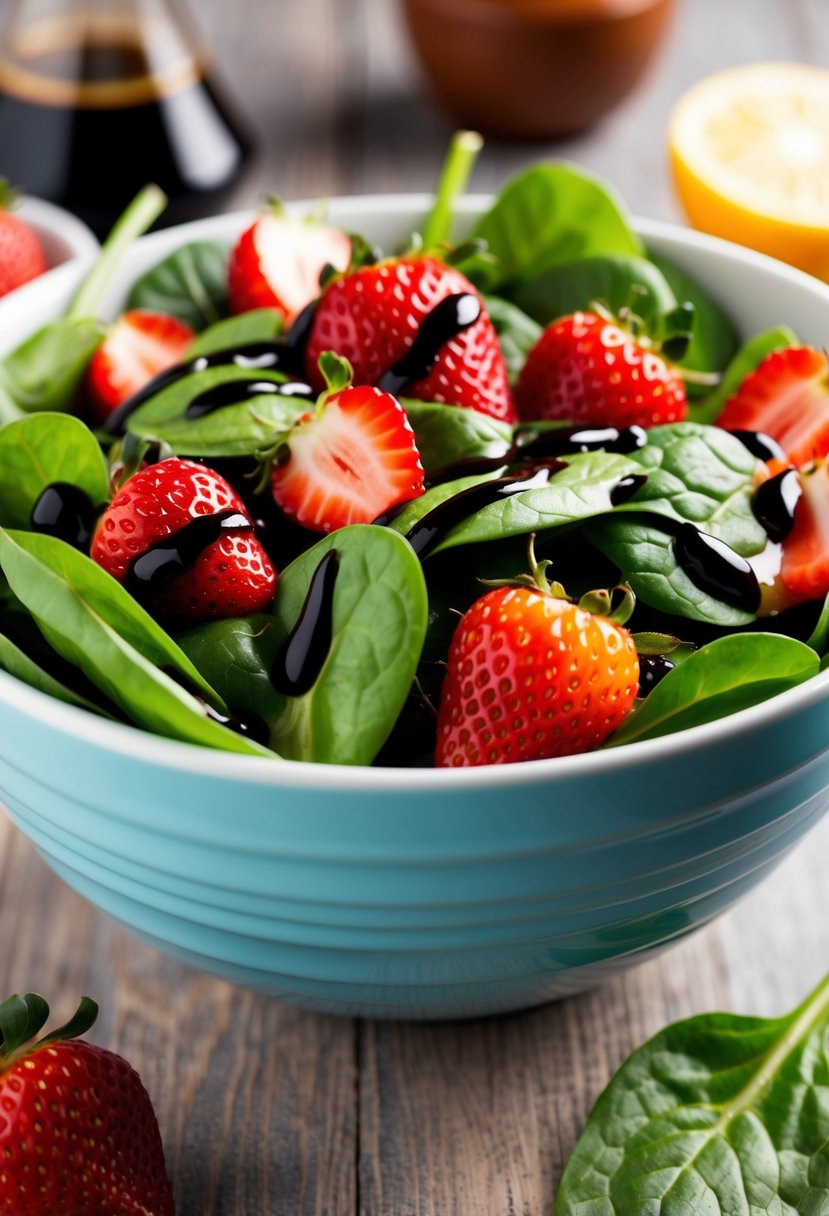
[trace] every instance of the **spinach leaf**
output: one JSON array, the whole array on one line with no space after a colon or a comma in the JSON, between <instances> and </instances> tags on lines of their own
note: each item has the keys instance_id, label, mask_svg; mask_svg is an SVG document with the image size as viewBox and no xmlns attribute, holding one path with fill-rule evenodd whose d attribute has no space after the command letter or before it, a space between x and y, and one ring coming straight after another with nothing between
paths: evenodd
<instances>
[{"instance_id":1,"label":"spinach leaf","mask_svg":"<svg viewBox=\"0 0 829 1216\"><path fill-rule=\"evenodd\" d=\"M233 713L255 713L268 722L284 711L286 698L275 690L269 675L282 638L271 615L256 616L211 622L177 636L178 644Z\"/></svg>"},{"instance_id":2,"label":"spinach leaf","mask_svg":"<svg viewBox=\"0 0 829 1216\"><path fill-rule=\"evenodd\" d=\"M163 736L219 749L258 755L272 754L207 717L202 702L156 664L171 670L217 708L222 702L185 655L112 577L75 549L52 537L0 529L0 564L13 592L34 618L47 641L58 654L81 669L88 679L136 724Z\"/></svg>"},{"instance_id":3,"label":"spinach leaf","mask_svg":"<svg viewBox=\"0 0 829 1216\"><path fill-rule=\"evenodd\" d=\"M515 303L541 325L545 326L556 319L580 309L588 309L596 302L604 303L615 315L628 306L649 325L654 325L658 318L676 308L678 300L662 273L648 259L632 254L602 254L583 258L552 267L517 287L512 294Z\"/></svg>"},{"instance_id":4,"label":"spinach leaf","mask_svg":"<svg viewBox=\"0 0 829 1216\"><path fill-rule=\"evenodd\" d=\"M233 366L222 366L195 373L177 381L160 391L130 416L127 426L129 433L153 438L167 443L177 455L212 457L251 455L274 440L277 434L290 428L297 417L309 408L307 399L271 394L241 399L239 404L225 406L196 418L186 418L187 407L197 395L220 384L247 381L285 383L287 378L280 372L255 372Z\"/></svg>"},{"instance_id":5,"label":"spinach leaf","mask_svg":"<svg viewBox=\"0 0 829 1216\"><path fill-rule=\"evenodd\" d=\"M277 309L263 308L219 320L195 336L187 352L187 358L190 359L250 343L272 341L283 331L283 316Z\"/></svg>"},{"instance_id":6,"label":"spinach leaf","mask_svg":"<svg viewBox=\"0 0 829 1216\"><path fill-rule=\"evenodd\" d=\"M690 302L694 307L692 338L685 355L680 361L681 366L704 372L722 372L733 357L738 347L738 338L731 320L711 296L700 287L697 282L667 258L650 252L650 260L662 274L679 303ZM687 384L689 395L699 394L700 389L692 384Z\"/></svg>"},{"instance_id":7,"label":"spinach leaf","mask_svg":"<svg viewBox=\"0 0 829 1216\"><path fill-rule=\"evenodd\" d=\"M829 648L829 592L824 600L819 617L806 644L816 651L818 655L824 656Z\"/></svg>"},{"instance_id":8,"label":"spinach leaf","mask_svg":"<svg viewBox=\"0 0 829 1216\"><path fill-rule=\"evenodd\" d=\"M421 566L408 544L389 529L357 524L335 532L302 554L280 574L274 610L280 645L286 639L299 616L313 575L324 555L335 548L340 559L333 600L333 632L331 646L320 675L307 694L287 698L283 713L271 722L271 743L283 757L326 763L370 764L387 738L409 693L423 646L429 605Z\"/></svg>"},{"instance_id":9,"label":"spinach leaf","mask_svg":"<svg viewBox=\"0 0 829 1216\"><path fill-rule=\"evenodd\" d=\"M485 300L486 309L496 331L510 378L513 382L518 377L530 351L543 332L541 325L515 304L496 296L488 296Z\"/></svg>"},{"instance_id":10,"label":"spinach leaf","mask_svg":"<svg viewBox=\"0 0 829 1216\"><path fill-rule=\"evenodd\" d=\"M51 675L13 642L10 638L0 633L0 668L28 685L61 701L81 707L100 715L105 711L77 693Z\"/></svg>"},{"instance_id":11,"label":"spinach leaf","mask_svg":"<svg viewBox=\"0 0 829 1216\"><path fill-rule=\"evenodd\" d=\"M42 413L14 422L0 430L0 524L5 527L29 529L32 509L43 490L52 482L66 482L84 490L94 505L104 504L110 497L108 469L99 445L89 430L79 419L63 414Z\"/></svg>"},{"instance_id":12,"label":"spinach leaf","mask_svg":"<svg viewBox=\"0 0 829 1216\"><path fill-rule=\"evenodd\" d=\"M227 277L228 249L226 245L213 241L195 241L182 246L169 255L139 278L133 286L128 299L128 308L143 308L170 313L198 331L216 322L227 314Z\"/></svg>"},{"instance_id":13,"label":"spinach leaf","mask_svg":"<svg viewBox=\"0 0 829 1216\"><path fill-rule=\"evenodd\" d=\"M797 339L793 331L786 326L779 326L754 336L739 350L729 364L719 385L701 400L691 406L690 413L693 420L700 423L713 423L721 412L729 398L735 393L744 379L755 370L764 359L773 351L797 344Z\"/></svg>"},{"instance_id":14,"label":"spinach leaf","mask_svg":"<svg viewBox=\"0 0 829 1216\"><path fill-rule=\"evenodd\" d=\"M829 1154L825 1105L829 1011L829 978L800 1006L785 1017L765 1019L719 1013L705 1014L669 1026L629 1056L596 1103L564 1171L555 1204L555 1216L688 1216L692 1211L710 1216L795 1216L829 1211Z\"/></svg>"},{"instance_id":15,"label":"spinach leaf","mask_svg":"<svg viewBox=\"0 0 829 1216\"><path fill-rule=\"evenodd\" d=\"M512 446L513 429L510 425L489 417L481 412L458 406L402 399L402 403L414 431L421 462L427 475L431 475L461 460L472 458L508 456Z\"/></svg>"},{"instance_id":16,"label":"spinach leaf","mask_svg":"<svg viewBox=\"0 0 829 1216\"><path fill-rule=\"evenodd\" d=\"M0 366L0 392L6 404L6 409L0 408L0 416L7 415L10 404L25 413L44 411L68 412L73 408L80 384L89 360L106 333L106 326L96 321L83 318L64 318L50 323L36 332L4 358Z\"/></svg>"},{"instance_id":17,"label":"spinach leaf","mask_svg":"<svg viewBox=\"0 0 829 1216\"><path fill-rule=\"evenodd\" d=\"M535 165L508 183L497 197L491 209L480 218L471 235L473 239L484 240L497 265L488 270L483 262L477 261L473 270L477 282L490 292L510 294L500 289L505 285L528 281L555 265L600 253L641 253L641 243L631 229L622 204L608 189L586 174L563 162Z\"/></svg>"},{"instance_id":18,"label":"spinach leaf","mask_svg":"<svg viewBox=\"0 0 829 1216\"><path fill-rule=\"evenodd\" d=\"M398 515L387 525L389 529L402 536L416 523L434 508L463 490L495 477L497 472L480 475L472 475L441 483L429 489L422 495L410 501Z\"/></svg>"},{"instance_id":19,"label":"spinach leaf","mask_svg":"<svg viewBox=\"0 0 829 1216\"><path fill-rule=\"evenodd\" d=\"M745 633L720 638L688 656L660 681L637 710L628 718L609 743L614 746L656 737L713 721L759 703L818 674L818 656L809 646L782 634Z\"/></svg>"}]
</instances>

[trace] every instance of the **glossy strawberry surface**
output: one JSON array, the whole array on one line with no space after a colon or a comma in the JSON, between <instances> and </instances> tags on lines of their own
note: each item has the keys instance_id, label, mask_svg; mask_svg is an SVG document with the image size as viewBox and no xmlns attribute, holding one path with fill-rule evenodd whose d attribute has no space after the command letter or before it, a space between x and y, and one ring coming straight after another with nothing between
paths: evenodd
<instances>
[{"instance_id":1,"label":"glossy strawberry surface","mask_svg":"<svg viewBox=\"0 0 829 1216\"><path fill-rule=\"evenodd\" d=\"M39 240L34 230L19 217L8 211L0 210L0 297L33 279L47 270L47 261Z\"/></svg>"},{"instance_id":2,"label":"glossy strawberry surface","mask_svg":"<svg viewBox=\"0 0 829 1216\"><path fill-rule=\"evenodd\" d=\"M339 272L347 269L351 255L351 239L339 230L322 224L293 220L281 215L267 214L260 217L244 231L231 253L228 271L229 302L232 312L239 313L260 308L277 308L290 321L320 293L320 275L328 265Z\"/></svg>"},{"instance_id":3,"label":"glossy strawberry surface","mask_svg":"<svg viewBox=\"0 0 829 1216\"><path fill-rule=\"evenodd\" d=\"M742 383L737 391L729 400L717 420L718 425L728 430L748 430L762 432L776 440L792 463L799 466L829 454L829 364L824 354L807 345L772 351Z\"/></svg>"},{"instance_id":4,"label":"glossy strawberry surface","mask_svg":"<svg viewBox=\"0 0 829 1216\"><path fill-rule=\"evenodd\" d=\"M86 396L90 412L96 421L103 422L115 408L136 393L156 375L183 359L194 337L192 328L169 314L145 310L131 310L120 316L92 357L86 373Z\"/></svg>"}]
</instances>

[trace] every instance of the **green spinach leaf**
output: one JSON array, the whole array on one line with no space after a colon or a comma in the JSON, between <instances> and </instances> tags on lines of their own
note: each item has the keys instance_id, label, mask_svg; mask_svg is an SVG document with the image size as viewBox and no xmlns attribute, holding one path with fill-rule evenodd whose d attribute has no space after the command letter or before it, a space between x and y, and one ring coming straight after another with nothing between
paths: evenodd
<instances>
[{"instance_id":1,"label":"green spinach leaf","mask_svg":"<svg viewBox=\"0 0 829 1216\"><path fill-rule=\"evenodd\" d=\"M729 364L719 385L702 399L691 406L690 414L693 420L700 423L713 423L722 411L727 401L737 390L744 379L755 370L764 359L773 351L797 344L797 339L793 331L786 326L779 326L754 336L738 351Z\"/></svg>"},{"instance_id":2,"label":"green spinach leaf","mask_svg":"<svg viewBox=\"0 0 829 1216\"><path fill-rule=\"evenodd\" d=\"M27 417L0 429L0 525L11 528L29 529L32 509L43 490L52 482L65 482L83 489L95 505L104 505L110 497L108 469L99 445L87 427L79 420L68 415L44 413Z\"/></svg>"},{"instance_id":3,"label":"green spinach leaf","mask_svg":"<svg viewBox=\"0 0 829 1216\"><path fill-rule=\"evenodd\" d=\"M806 644L816 651L818 655L823 656L829 649L829 593L824 600L819 617Z\"/></svg>"},{"instance_id":4,"label":"green spinach leaf","mask_svg":"<svg viewBox=\"0 0 829 1216\"><path fill-rule=\"evenodd\" d=\"M694 317L692 338L685 355L680 361L681 366L706 373L723 371L733 357L738 347L738 338L731 320L710 295L701 288L697 282L667 258L651 253L650 260L662 274L679 303L689 302L694 305ZM687 384L689 395L700 395L700 387Z\"/></svg>"},{"instance_id":5,"label":"green spinach leaf","mask_svg":"<svg viewBox=\"0 0 829 1216\"><path fill-rule=\"evenodd\" d=\"M543 331L542 326L519 307L509 301L497 296L490 296L485 299L486 309L496 331L511 381L515 381L523 368L529 353L540 337Z\"/></svg>"},{"instance_id":6,"label":"green spinach leaf","mask_svg":"<svg viewBox=\"0 0 829 1216\"><path fill-rule=\"evenodd\" d=\"M600 1096L565 1168L554 1207L556 1216L688 1216L693 1212L713 1216L816 1216L829 1210L829 1128L826 1115L827 1029L829 1022L829 982L827 978L799 1008L782 1018L765 1019L718 1013L701 1015L667 1027L632 1054Z\"/></svg>"},{"instance_id":7,"label":"green spinach leaf","mask_svg":"<svg viewBox=\"0 0 829 1216\"><path fill-rule=\"evenodd\" d=\"M461 460L472 458L508 456L512 445L513 428L478 411L452 405L403 399L401 403L405 408L414 432L422 464L427 475L432 475Z\"/></svg>"},{"instance_id":8,"label":"green spinach leaf","mask_svg":"<svg viewBox=\"0 0 829 1216\"><path fill-rule=\"evenodd\" d=\"M107 327L96 321L83 318L64 318L50 323L28 338L0 362L0 391L6 404L0 415L8 415L10 405L25 413L44 411L70 412L74 406L80 384L88 362L103 339Z\"/></svg>"},{"instance_id":9,"label":"green spinach leaf","mask_svg":"<svg viewBox=\"0 0 829 1216\"><path fill-rule=\"evenodd\" d=\"M515 303L541 325L545 326L561 316L589 308L596 302L603 303L615 315L628 306L649 325L654 325L659 317L674 310L679 302L662 272L645 258L632 254L596 254L550 268L518 286L511 295Z\"/></svg>"},{"instance_id":10,"label":"green spinach leaf","mask_svg":"<svg viewBox=\"0 0 829 1216\"><path fill-rule=\"evenodd\" d=\"M761 702L816 675L819 668L818 656L809 646L782 634L746 633L727 636L712 642L687 657L663 678L610 740L611 747L660 736L716 720Z\"/></svg>"},{"instance_id":11,"label":"green spinach leaf","mask_svg":"<svg viewBox=\"0 0 829 1216\"><path fill-rule=\"evenodd\" d=\"M0 668L30 686L63 702L81 707L100 715L104 713L102 709L73 690L52 676L4 634L0 634Z\"/></svg>"},{"instance_id":12,"label":"green spinach leaf","mask_svg":"<svg viewBox=\"0 0 829 1216\"><path fill-rule=\"evenodd\" d=\"M251 343L272 341L283 331L283 315L276 309L263 308L219 320L195 336L187 352L187 358L191 359Z\"/></svg>"},{"instance_id":13,"label":"green spinach leaf","mask_svg":"<svg viewBox=\"0 0 829 1216\"><path fill-rule=\"evenodd\" d=\"M310 691L300 697L287 697L283 713L271 723L271 742L279 754L291 759L354 765L370 764L388 736L410 691L425 637L428 608L426 588L421 567L408 544L389 529L355 524L328 536L300 556L280 574L274 610L280 645L288 636L298 619L313 575L324 555L335 548L340 559L333 600L333 630L331 646L320 674Z\"/></svg>"},{"instance_id":14,"label":"green spinach leaf","mask_svg":"<svg viewBox=\"0 0 829 1216\"><path fill-rule=\"evenodd\" d=\"M271 615L256 616L211 622L177 636L178 644L234 714L255 713L268 722L284 711L286 698L275 690L269 675L281 640L281 635Z\"/></svg>"},{"instance_id":15,"label":"green spinach leaf","mask_svg":"<svg viewBox=\"0 0 829 1216\"><path fill-rule=\"evenodd\" d=\"M195 241L180 247L139 278L133 286L128 299L128 308L143 308L169 313L177 317L197 331L215 323L227 314L227 277L228 247L221 243L210 241Z\"/></svg>"},{"instance_id":16,"label":"green spinach leaf","mask_svg":"<svg viewBox=\"0 0 829 1216\"><path fill-rule=\"evenodd\" d=\"M497 265L488 272L485 263L478 261L475 266L478 283L488 291L509 294L501 289L536 277L552 266L598 253L641 253L641 243L631 229L622 204L607 188L585 173L565 163L548 163L534 166L508 183L497 197L491 209L477 222L471 236L485 242Z\"/></svg>"}]
</instances>

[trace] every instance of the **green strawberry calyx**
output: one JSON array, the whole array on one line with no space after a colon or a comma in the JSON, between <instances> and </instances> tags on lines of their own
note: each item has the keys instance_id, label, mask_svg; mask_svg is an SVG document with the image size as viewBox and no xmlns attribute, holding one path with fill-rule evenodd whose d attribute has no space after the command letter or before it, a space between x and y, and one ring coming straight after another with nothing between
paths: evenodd
<instances>
[{"instance_id":1,"label":"green strawberry calyx","mask_svg":"<svg viewBox=\"0 0 829 1216\"><path fill-rule=\"evenodd\" d=\"M48 1020L50 1009L45 999L35 992L22 995L14 994L0 1004L0 1072L4 1071L33 1050L46 1044L78 1038L85 1034L95 1022L98 1012L98 1004L89 997L83 996L74 1015L67 1023L39 1039L37 1037Z\"/></svg>"}]
</instances>

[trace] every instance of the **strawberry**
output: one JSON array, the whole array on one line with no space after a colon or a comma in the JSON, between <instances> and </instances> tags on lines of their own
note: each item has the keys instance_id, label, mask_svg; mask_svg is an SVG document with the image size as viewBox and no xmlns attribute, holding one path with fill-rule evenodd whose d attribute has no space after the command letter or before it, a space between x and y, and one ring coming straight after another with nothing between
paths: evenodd
<instances>
[{"instance_id":1,"label":"strawberry","mask_svg":"<svg viewBox=\"0 0 829 1216\"><path fill-rule=\"evenodd\" d=\"M265 611L273 597L277 575L257 536L241 499L223 478L204 464L170 458L141 469L126 481L100 519L91 547L91 557L154 611L190 624Z\"/></svg>"},{"instance_id":2,"label":"strawberry","mask_svg":"<svg viewBox=\"0 0 829 1216\"><path fill-rule=\"evenodd\" d=\"M86 372L86 394L91 414L96 422L103 423L115 408L137 392L158 373L181 361L195 336L192 329L180 320L168 314L146 310L132 310L119 317L91 359Z\"/></svg>"},{"instance_id":3,"label":"strawberry","mask_svg":"<svg viewBox=\"0 0 829 1216\"><path fill-rule=\"evenodd\" d=\"M441 402L470 408L508 422L515 420L514 406L499 340L475 288L459 271L430 256L412 256L390 260L361 269L331 282L323 293L313 321L306 350L306 372L316 388L322 387L317 365L320 354L331 349L351 362L357 383L390 387L382 381L412 350L419 331L435 308L450 297L471 296L474 310L469 319L453 326L450 318L444 335L437 333L425 353L391 391L420 400Z\"/></svg>"},{"instance_id":4,"label":"strawberry","mask_svg":"<svg viewBox=\"0 0 829 1216\"><path fill-rule=\"evenodd\" d=\"M9 209L14 205L15 195L5 179L0 179L0 298L49 269L39 240L33 229Z\"/></svg>"},{"instance_id":5,"label":"strawberry","mask_svg":"<svg viewBox=\"0 0 829 1216\"><path fill-rule=\"evenodd\" d=\"M802 493L794 509L794 526L783 542L782 561L780 575L784 587L791 597L799 601L823 598L829 591L829 460L824 460L801 472L800 479Z\"/></svg>"},{"instance_id":6,"label":"strawberry","mask_svg":"<svg viewBox=\"0 0 829 1216\"><path fill-rule=\"evenodd\" d=\"M718 425L727 430L749 430L765 433L777 441L793 465L800 466L829 454L829 366L825 355L808 346L786 348L772 352L743 381L737 391L727 402L717 421Z\"/></svg>"},{"instance_id":7,"label":"strawberry","mask_svg":"<svg viewBox=\"0 0 829 1216\"><path fill-rule=\"evenodd\" d=\"M343 231L318 223L291 219L278 210L259 216L243 233L230 255L228 275L229 300L231 311L237 313L265 307L279 309L290 323L320 292L320 277L327 265L340 272L347 270L351 257L351 240Z\"/></svg>"},{"instance_id":8,"label":"strawberry","mask_svg":"<svg viewBox=\"0 0 829 1216\"><path fill-rule=\"evenodd\" d=\"M32 1042L48 1018L49 1007L40 995L12 996L0 1006L0 1214L22 1216L174 1216L174 1203L166 1175L160 1133L150 1099L137 1073L124 1059L112 1052L77 1039L94 1024L98 1005L85 997L71 1022L37 1042Z\"/></svg>"},{"instance_id":9,"label":"strawberry","mask_svg":"<svg viewBox=\"0 0 829 1216\"><path fill-rule=\"evenodd\" d=\"M438 767L472 766L542 759L585 752L600 747L622 722L634 704L639 682L639 664L633 638L620 622L621 613L601 615L610 602L608 593L590 593L577 605L563 597L562 588L545 580L542 564L525 584L501 586L483 596L463 615L451 642L438 715L436 761ZM633 595L626 593L625 606L629 612Z\"/></svg>"},{"instance_id":10,"label":"strawberry","mask_svg":"<svg viewBox=\"0 0 829 1216\"><path fill-rule=\"evenodd\" d=\"M647 427L684 420L688 412L685 386L678 370L668 363L660 354L615 321L596 312L577 312L559 319L545 330L529 354L516 386L516 403L522 420L559 420L579 424Z\"/></svg>"},{"instance_id":11,"label":"strawberry","mask_svg":"<svg viewBox=\"0 0 829 1216\"><path fill-rule=\"evenodd\" d=\"M390 394L369 386L351 386L351 366L329 353L320 360L330 387L321 397L315 413L304 413L284 440L277 445L277 459L270 476L272 494L281 511L310 530L326 532L354 523L368 523L393 507L423 494L424 474L411 425L401 404Z\"/></svg>"}]
</instances>

